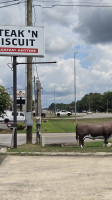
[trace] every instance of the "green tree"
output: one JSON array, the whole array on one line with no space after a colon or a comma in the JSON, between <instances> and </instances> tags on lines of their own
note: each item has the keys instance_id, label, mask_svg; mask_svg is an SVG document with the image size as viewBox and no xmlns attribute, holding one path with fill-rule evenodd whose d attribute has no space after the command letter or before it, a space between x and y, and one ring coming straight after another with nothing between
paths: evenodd
<instances>
[{"instance_id":1,"label":"green tree","mask_svg":"<svg viewBox=\"0 0 112 200\"><path fill-rule=\"evenodd\" d=\"M112 92L108 91L109 92L106 92L101 96L100 101L100 108L101 112L106 112L111 111L112 113Z\"/></svg>"},{"instance_id":2,"label":"green tree","mask_svg":"<svg viewBox=\"0 0 112 200\"><path fill-rule=\"evenodd\" d=\"M87 93L81 100L77 102L77 107L79 111L80 112L84 111L88 111L89 109L90 101L90 97Z\"/></svg>"},{"instance_id":3,"label":"green tree","mask_svg":"<svg viewBox=\"0 0 112 200\"><path fill-rule=\"evenodd\" d=\"M81 100L77 101L77 111L81 112L85 110L86 111L90 110L94 112L99 111L100 111L100 103L99 102L101 95L100 93L88 93L90 94L86 94Z\"/></svg>"},{"instance_id":4,"label":"green tree","mask_svg":"<svg viewBox=\"0 0 112 200\"><path fill-rule=\"evenodd\" d=\"M99 111L100 111L100 103L99 102L101 95L100 93L91 93L89 94L90 98L89 101L90 99L90 110L94 112Z\"/></svg>"},{"instance_id":5,"label":"green tree","mask_svg":"<svg viewBox=\"0 0 112 200\"><path fill-rule=\"evenodd\" d=\"M5 88L6 87L4 87L0 85L0 113L1 113L6 109L8 109L11 105L11 99L9 94Z\"/></svg>"},{"instance_id":6,"label":"green tree","mask_svg":"<svg viewBox=\"0 0 112 200\"><path fill-rule=\"evenodd\" d=\"M53 105L55 104L53 102L49 107L48 109L54 111L56 106L56 110L64 110L71 111L71 104L55 103L57 104Z\"/></svg>"},{"instance_id":7,"label":"green tree","mask_svg":"<svg viewBox=\"0 0 112 200\"><path fill-rule=\"evenodd\" d=\"M90 93L85 95L82 99L77 101L77 112L87 111L89 110L94 112L98 111L99 112L112 112L112 92L108 91L103 94L97 93ZM62 109L70 111L73 110L74 112L74 102L73 102L69 104L62 104L64 103L56 104L56 109L62 110ZM54 110L54 104L52 103L49 107L49 109Z\"/></svg>"}]
</instances>

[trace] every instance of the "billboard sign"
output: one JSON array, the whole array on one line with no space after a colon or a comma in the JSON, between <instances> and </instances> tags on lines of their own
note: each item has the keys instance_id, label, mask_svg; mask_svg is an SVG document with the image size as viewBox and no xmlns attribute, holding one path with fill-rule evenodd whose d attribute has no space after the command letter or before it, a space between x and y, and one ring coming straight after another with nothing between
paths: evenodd
<instances>
[{"instance_id":1,"label":"billboard sign","mask_svg":"<svg viewBox=\"0 0 112 200\"><path fill-rule=\"evenodd\" d=\"M25 90L17 90L17 98L21 98L19 97L24 98L25 98Z\"/></svg>"},{"instance_id":2,"label":"billboard sign","mask_svg":"<svg viewBox=\"0 0 112 200\"><path fill-rule=\"evenodd\" d=\"M24 56L22 57L29 56L44 57L44 27L35 27L29 26L25 27L17 26L0 26L0 55L3 56Z\"/></svg>"}]
</instances>

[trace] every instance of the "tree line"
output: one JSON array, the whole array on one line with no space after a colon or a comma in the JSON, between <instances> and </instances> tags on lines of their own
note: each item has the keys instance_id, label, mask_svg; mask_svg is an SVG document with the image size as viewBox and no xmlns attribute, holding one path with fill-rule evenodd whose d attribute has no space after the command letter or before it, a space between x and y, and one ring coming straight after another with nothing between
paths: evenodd
<instances>
[{"instance_id":1,"label":"tree line","mask_svg":"<svg viewBox=\"0 0 112 200\"><path fill-rule=\"evenodd\" d=\"M80 100L79 100L76 102L77 112L85 112L89 111L96 112L112 112L112 92L108 91L103 94L97 93L91 93L87 94ZM57 111L58 110L63 110L74 111L75 103L73 102L69 103L71 104L56 103L54 106L54 103L51 104L48 109L53 110L54 110L55 107Z\"/></svg>"},{"instance_id":2,"label":"tree line","mask_svg":"<svg viewBox=\"0 0 112 200\"><path fill-rule=\"evenodd\" d=\"M10 97L10 95L6 89L4 89L6 88L0 85L0 115L3 111L4 112L5 109L9 109L11 107L11 103L12 101Z\"/></svg>"},{"instance_id":3,"label":"tree line","mask_svg":"<svg viewBox=\"0 0 112 200\"><path fill-rule=\"evenodd\" d=\"M96 112L112 112L112 92L108 91L103 94L97 93L90 93L85 95L82 99L77 101L76 104L77 112L85 112L89 111ZM0 113L1 113L6 109L10 109L12 102L11 98L8 92L4 87L0 85ZM75 104L74 102L69 103L71 104L55 103L57 104L52 103L49 107L48 109L53 111L58 110L65 110L74 112Z\"/></svg>"}]
</instances>

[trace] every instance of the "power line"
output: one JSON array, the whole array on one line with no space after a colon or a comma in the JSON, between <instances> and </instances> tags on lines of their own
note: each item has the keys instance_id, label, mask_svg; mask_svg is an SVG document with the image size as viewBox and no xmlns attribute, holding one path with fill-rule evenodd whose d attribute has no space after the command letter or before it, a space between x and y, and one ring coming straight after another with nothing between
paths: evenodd
<instances>
[{"instance_id":1,"label":"power line","mask_svg":"<svg viewBox=\"0 0 112 200\"><path fill-rule=\"evenodd\" d=\"M104 3L99 2L101 3L97 2L90 2L86 1L82 2L83 1L79 2L71 1L73 2L69 1L53 1L49 0L51 1L45 1L41 0L39 1L38 2L39 3L35 5L35 6L39 6L43 8L47 8L60 7L70 7L68 6L73 7L112 7L112 3L108 2ZM45 6L44 4L45 4L47 3L52 3L51 6ZM42 4L38 4L40 3L43 3L43 5ZM33 0L36 1L37 1L37 0Z\"/></svg>"},{"instance_id":2,"label":"power line","mask_svg":"<svg viewBox=\"0 0 112 200\"><path fill-rule=\"evenodd\" d=\"M54 1L48 0L50 1L45 0L47 1L43 0L32 0L35 1L49 3L55 3L59 2L62 3L72 3L70 4L79 3L83 3L96 4L112 4L109 2L105 2L107 3L103 2L105 3L98 2L94 2L84 1L77 2L79 1L61 1L63 0L58 1Z\"/></svg>"},{"instance_id":3,"label":"power line","mask_svg":"<svg viewBox=\"0 0 112 200\"><path fill-rule=\"evenodd\" d=\"M19 0L11 0L9 1L5 2L7 1L0 2L0 4L4 4L2 3L6 4L12 2L17 1Z\"/></svg>"},{"instance_id":4,"label":"power line","mask_svg":"<svg viewBox=\"0 0 112 200\"><path fill-rule=\"evenodd\" d=\"M81 1L82 2L74 1L70 2L72 1L60 1L62 0L58 1L54 1L48 0L50 1L40 0L41 1L37 0L32 0L34 1L38 1L39 4L39 2L42 3L53 3L51 4L57 5L57 2L60 6L59 2L60 3L64 4L62 5L68 4L66 5L80 4L86 4L93 5L91 4L95 5L93 4L99 5L97 4L101 5L105 5L110 4L108 5L112 4L112 3L108 2L104 3L106 2L103 3L99 2L101 3L97 2ZM55 3L56 4L54 4L54 3Z\"/></svg>"},{"instance_id":5,"label":"power line","mask_svg":"<svg viewBox=\"0 0 112 200\"><path fill-rule=\"evenodd\" d=\"M98 7L102 8L100 7L104 8L108 8L112 7L112 5L111 4L107 5L102 5L88 4L56 4L49 6L44 6L40 4L36 4L38 5L34 5L36 6L44 8L48 8L59 7Z\"/></svg>"},{"instance_id":6,"label":"power line","mask_svg":"<svg viewBox=\"0 0 112 200\"><path fill-rule=\"evenodd\" d=\"M99 7L106 8L110 8L112 7L112 3L107 3L109 2L104 3L94 2L70 2L66 1L68 2L62 1L37 1L41 3L36 4L33 4L33 7L38 7L36 6L44 8L63 7ZM17 5L27 2L27 0L8 0L10 1L5 2L7 1L0 2L0 4L4 4L5 5L1 5L0 8L4 8ZM52 3L52 5L51 6L43 5L46 3ZM36 1L38 0L34 0L32 1Z\"/></svg>"},{"instance_id":7,"label":"power line","mask_svg":"<svg viewBox=\"0 0 112 200\"><path fill-rule=\"evenodd\" d=\"M10 1L6 1L0 2L0 4L8 4L14 2L18 2L22 0L8 0Z\"/></svg>"},{"instance_id":8,"label":"power line","mask_svg":"<svg viewBox=\"0 0 112 200\"><path fill-rule=\"evenodd\" d=\"M0 8L4 8L17 5L23 3L25 3L27 1L25 0L20 1L22 0L9 0L11 1L4 2L0 2L0 4L4 4L5 5L1 5Z\"/></svg>"}]
</instances>

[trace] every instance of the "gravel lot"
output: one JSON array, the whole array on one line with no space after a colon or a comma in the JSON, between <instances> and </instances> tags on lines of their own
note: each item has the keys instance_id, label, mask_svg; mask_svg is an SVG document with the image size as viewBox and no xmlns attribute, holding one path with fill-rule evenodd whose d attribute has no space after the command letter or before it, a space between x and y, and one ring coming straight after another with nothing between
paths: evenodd
<instances>
[{"instance_id":1,"label":"gravel lot","mask_svg":"<svg viewBox=\"0 0 112 200\"><path fill-rule=\"evenodd\" d=\"M1 155L0 156L0 165L2 162L4 157Z\"/></svg>"},{"instance_id":2,"label":"gravel lot","mask_svg":"<svg viewBox=\"0 0 112 200\"><path fill-rule=\"evenodd\" d=\"M18 200L16 199L23 200L35 200L33 199L42 200L87 200L112 200L112 160L110 156L99 156L101 157L93 156L80 157L76 156L72 157L64 156L36 156L31 157L29 156L8 156L3 162L0 167L0 199L3 200Z\"/></svg>"}]
</instances>

